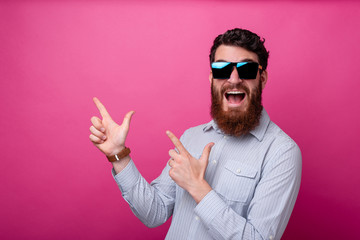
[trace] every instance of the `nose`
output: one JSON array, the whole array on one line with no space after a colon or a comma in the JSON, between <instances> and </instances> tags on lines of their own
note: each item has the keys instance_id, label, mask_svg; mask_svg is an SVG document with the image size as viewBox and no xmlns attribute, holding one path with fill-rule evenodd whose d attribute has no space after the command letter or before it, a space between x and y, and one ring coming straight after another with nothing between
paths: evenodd
<instances>
[{"instance_id":1,"label":"nose","mask_svg":"<svg viewBox=\"0 0 360 240\"><path fill-rule=\"evenodd\" d=\"M231 74L229 79L228 80L229 82L235 84L240 83L244 80L240 79L240 78L238 74L238 72L235 66L234 66Z\"/></svg>"}]
</instances>

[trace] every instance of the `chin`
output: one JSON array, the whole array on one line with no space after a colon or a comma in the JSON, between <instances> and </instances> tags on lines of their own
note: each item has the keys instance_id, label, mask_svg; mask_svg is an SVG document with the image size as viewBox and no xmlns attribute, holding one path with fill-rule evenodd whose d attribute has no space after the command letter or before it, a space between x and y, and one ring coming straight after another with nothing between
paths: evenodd
<instances>
[{"instance_id":1,"label":"chin","mask_svg":"<svg viewBox=\"0 0 360 240\"><path fill-rule=\"evenodd\" d=\"M226 98L220 97L217 91L212 87L211 97L212 97L211 111L211 115L214 120L217 124L220 129L226 134L234 136L239 136L244 135L248 133L255 128L259 124L261 115L262 108L261 97L262 92L261 85L259 85L252 94L247 94L246 98L238 104L230 104Z\"/></svg>"},{"instance_id":2,"label":"chin","mask_svg":"<svg viewBox=\"0 0 360 240\"><path fill-rule=\"evenodd\" d=\"M242 106L245 104L243 104L240 106L235 106L237 107L232 106L228 106L224 104L223 105L222 110L225 112L246 112L248 108L247 106Z\"/></svg>"}]
</instances>

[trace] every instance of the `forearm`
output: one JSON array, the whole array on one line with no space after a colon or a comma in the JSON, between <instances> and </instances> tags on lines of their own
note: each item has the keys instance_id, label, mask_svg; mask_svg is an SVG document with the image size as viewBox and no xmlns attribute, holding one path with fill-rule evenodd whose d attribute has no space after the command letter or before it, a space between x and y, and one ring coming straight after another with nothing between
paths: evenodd
<instances>
[{"instance_id":1,"label":"forearm","mask_svg":"<svg viewBox=\"0 0 360 240\"><path fill-rule=\"evenodd\" d=\"M155 227L164 223L171 215L174 204L174 200L171 193L164 193L158 186L150 185L141 175L134 164L130 159L127 165L120 173L115 175L115 168L113 172L114 177L121 191L124 198L129 204L134 214L148 227Z\"/></svg>"},{"instance_id":2,"label":"forearm","mask_svg":"<svg viewBox=\"0 0 360 240\"><path fill-rule=\"evenodd\" d=\"M127 156L125 157L119 161L113 162L112 163L114 170L116 174L120 173L129 163L131 159L130 156Z\"/></svg>"},{"instance_id":3,"label":"forearm","mask_svg":"<svg viewBox=\"0 0 360 240\"><path fill-rule=\"evenodd\" d=\"M215 239L243 239L260 240L264 239L263 237L253 225L245 218L236 212L223 201L213 189L209 194L205 196L195 209L195 214L200 217L204 225L206 225L210 235Z\"/></svg>"},{"instance_id":4,"label":"forearm","mask_svg":"<svg viewBox=\"0 0 360 240\"><path fill-rule=\"evenodd\" d=\"M196 183L189 187L189 189L187 190L197 204L212 190L211 186L207 183L205 179L201 179L203 180Z\"/></svg>"},{"instance_id":5,"label":"forearm","mask_svg":"<svg viewBox=\"0 0 360 240\"><path fill-rule=\"evenodd\" d=\"M195 209L195 214L200 217L209 230L209 234L216 239L249 239L253 240L258 239L280 239L286 227L296 200L300 185L301 175L301 155L299 149L296 147L286 151L282 151L273 157L277 160L271 163L263 172L263 176L257 185L254 195L249 203L243 203L229 200L225 197L214 190L205 196ZM241 210L243 204L246 204L246 212L237 210L239 205ZM237 190L242 192L242 189Z\"/></svg>"}]
</instances>

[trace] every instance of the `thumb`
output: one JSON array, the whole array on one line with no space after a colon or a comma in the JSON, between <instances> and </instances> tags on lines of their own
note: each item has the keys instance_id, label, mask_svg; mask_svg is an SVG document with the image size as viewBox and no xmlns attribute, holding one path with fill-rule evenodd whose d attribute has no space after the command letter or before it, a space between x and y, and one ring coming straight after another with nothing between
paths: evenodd
<instances>
[{"instance_id":1,"label":"thumb","mask_svg":"<svg viewBox=\"0 0 360 240\"><path fill-rule=\"evenodd\" d=\"M212 147L216 144L212 142L210 143L209 143L205 146L202 154L200 158L202 161L206 161L207 163Z\"/></svg>"},{"instance_id":2,"label":"thumb","mask_svg":"<svg viewBox=\"0 0 360 240\"><path fill-rule=\"evenodd\" d=\"M131 119L133 115L135 112L136 111L131 111L127 113L124 118L122 125L123 126L128 130L130 125Z\"/></svg>"}]
</instances>

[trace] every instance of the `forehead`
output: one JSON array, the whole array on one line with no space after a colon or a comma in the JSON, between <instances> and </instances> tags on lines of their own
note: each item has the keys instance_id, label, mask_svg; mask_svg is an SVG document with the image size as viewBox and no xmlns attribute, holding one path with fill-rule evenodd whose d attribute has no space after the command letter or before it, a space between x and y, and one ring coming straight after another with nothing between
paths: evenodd
<instances>
[{"instance_id":1,"label":"forehead","mask_svg":"<svg viewBox=\"0 0 360 240\"><path fill-rule=\"evenodd\" d=\"M258 62L258 56L253 52L247 50L241 47L236 46L220 45L217 49L215 53L214 61L238 62L241 62L245 60L249 60L249 59L253 61Z\"/></svg>"}]
</instances>

